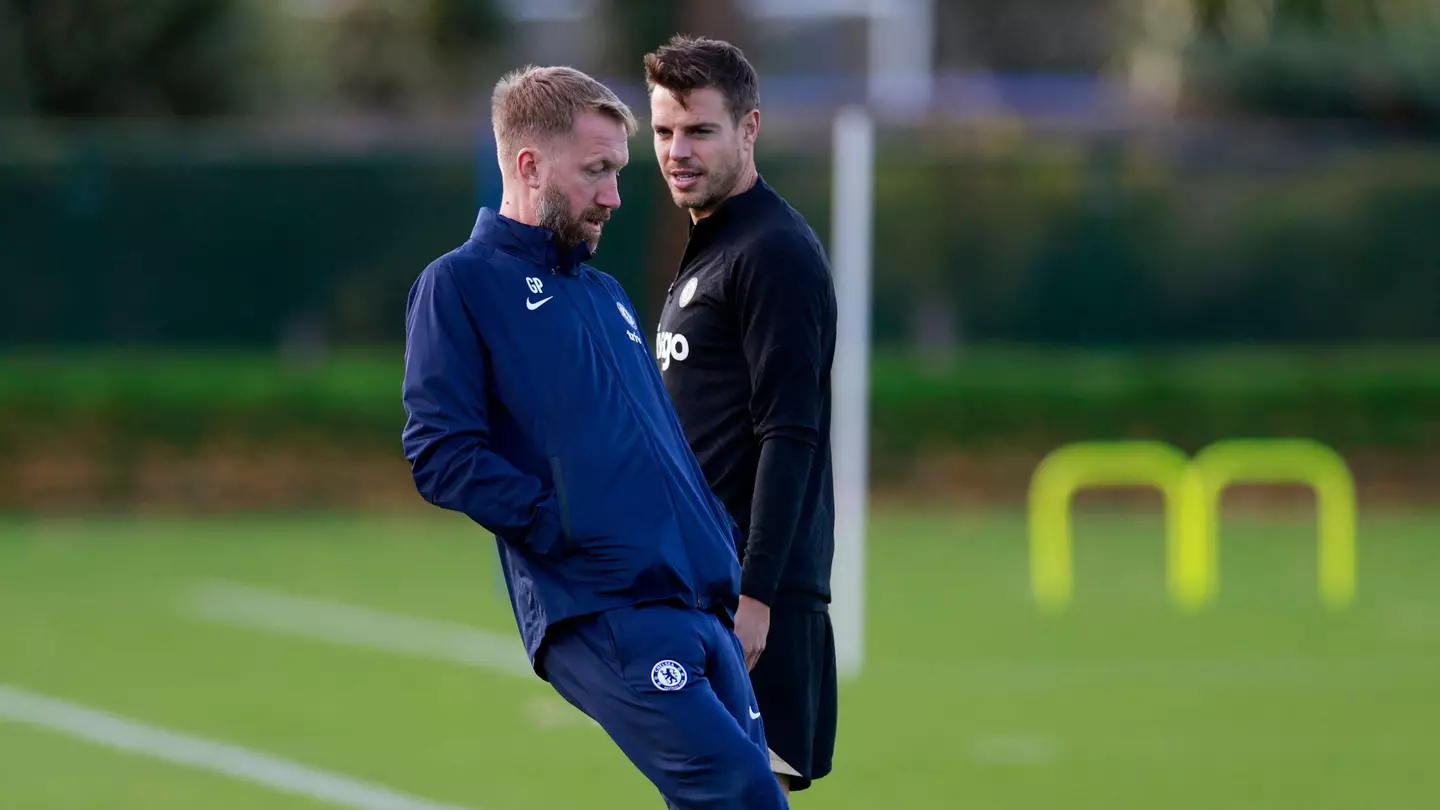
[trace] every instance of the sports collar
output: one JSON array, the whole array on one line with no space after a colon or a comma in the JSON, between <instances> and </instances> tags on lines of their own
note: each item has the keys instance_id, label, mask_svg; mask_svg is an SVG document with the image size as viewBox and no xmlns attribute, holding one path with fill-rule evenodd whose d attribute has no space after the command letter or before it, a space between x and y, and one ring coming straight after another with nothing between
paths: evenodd
<instances>
[{"instance_id":1,"label":"sports collar","mask_svg":"<svg viewBox=\"0 0 1440 810\"><path fill-rule=\"evenodd\" d=\"M737 218L746 218L748 213L765 207L779 197L758 173L753 186L742 193L729 197L722 201L710 215L697 222L691 222L689 230L693 233L696 228L718 229L731 220Z\"/></svg>"},{"instance_id":2,"label":"sports collar","mask_svg":"<svg viewBox=\"0 0 1440 810\"><path fill-rule=\"evenodd\" d=\"M482 207L470 237L479 242L517 255L536 264L573 275L577 273L579 266L590 259L592 254L588 243L584 242L568 250L562 250L554 232L544 227L528 225L500 214L494 209Z\"/></svg>"}]
</instances>

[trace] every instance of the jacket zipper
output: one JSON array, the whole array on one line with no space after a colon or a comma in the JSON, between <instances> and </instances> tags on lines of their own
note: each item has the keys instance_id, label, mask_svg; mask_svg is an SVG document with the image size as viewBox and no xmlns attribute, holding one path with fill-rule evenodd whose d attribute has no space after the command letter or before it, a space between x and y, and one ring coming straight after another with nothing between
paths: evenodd
<instances>
[{"instance_id":1,"label":"jacket zipper","mask_svg":"<svg viewBox=\"0 0 1440 810\"><path fill-rule=\"evenodd\" d=\"M567 545L575 543L571 528L570 512L567 493L564 483L560 458L556 456L551 456L550 463L552 474L561 511L562 528Z\"/></svg>"},{"instance_id":2,"label":"jacket zipper","mask_svg":"<svg viewBox=\"0 0 1440 810\"><path fill-rule=\"evenodd\" d=\"M627 382L613 357L607 352L599 352L604 355L603 359L615 374L632 414L638 416L640 411ZM692 543L688 535L677 523L687 550L687 561L689 565L692 583L695 588L694 599L695 606L699 609L701 601L700 585L695 567ZM597 339L591 320L567 290L566 295L568 301L581 317L582 325L597 347L602 345ZM642 434L645 442L652 455L652 459L659 470L664 471L666 468L661 455L650 437ZM586 303L593 310L593 302L583 275L578 275L576 279L582 287ZM680 513L671 487L667 480L665 487L667 498L676 514Z\"/></svg>"},{"instance_id":3,"label":"jacket zipper","mask_svg":"<svg viewBox=\"0 0 1440 810\"><path fill-rule=\"evenodd\" d=\"M567 545L572 545L576 542L572 529L571 516L569 508L568 494L564 483L561 459L557 454L549 458L552 476L561 512L562 531ZM562 408L569 408L571 388L563 385L560 400ZM554 283L558 283L558 276L557 269L553 266L549 268ZM564 287L563 282L558 285Z\"/></svg>"}]
</instances>

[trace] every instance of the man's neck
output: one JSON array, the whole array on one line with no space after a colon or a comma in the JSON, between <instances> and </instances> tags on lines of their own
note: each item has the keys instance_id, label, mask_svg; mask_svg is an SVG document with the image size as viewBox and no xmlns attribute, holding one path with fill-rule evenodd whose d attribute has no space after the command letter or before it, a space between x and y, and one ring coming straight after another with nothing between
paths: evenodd
<instances>
[{"instance_id":1,"label":"man's neck","mask_svg":"<svg viewBox=\"0 0 1440 810\"><path fill-rule=\"evenodd\" d=\"M502 199L498 212L502 216L522 224L531 225L538 225L538 218L534 205L528 205L520 193L510 188L505 188L502 193Z\"/></svg>"}]
</instances>

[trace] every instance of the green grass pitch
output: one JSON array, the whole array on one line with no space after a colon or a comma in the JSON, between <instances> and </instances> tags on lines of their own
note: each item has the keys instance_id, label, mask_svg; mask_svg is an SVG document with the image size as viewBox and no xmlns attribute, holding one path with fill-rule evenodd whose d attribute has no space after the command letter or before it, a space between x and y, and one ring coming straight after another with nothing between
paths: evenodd
<instances>
[{"instance_id":1,"label":"green grass pitch","mask_svg":"<svg viewBox=\"0 0 1440 810\"><path fill-rule=\"evenodd\" d=\"M1219 603L1202 616L1181 616L1165 600L1160 517L1086 512L1076 520L1076 595L1068 615L1043 617L1030 604L1023 514L885 510L876 513L870 535L867 665L860 679L843 684L837 772L795 800L796 807L1025 810L1419 808L1440 794L1440 514L1361 512L1358 601L1350 612L1328 615L1317 602L1313 521L1302 515L1231 517L1224 526ZM421 797L480 810L659 808L659 797L599 730L584 723L540 681L473 666L208 622L192 609L196 587L219 580L514 635L513 621L495 583L492 541L463 519L438 513L404 518L357 516L46 520L0 522L0 683L171 730L244 747ZM0 808L52 809L317 808L323 804L202 770L108 749L62 733L0 719Z\"/></svg>"}]
</instances>

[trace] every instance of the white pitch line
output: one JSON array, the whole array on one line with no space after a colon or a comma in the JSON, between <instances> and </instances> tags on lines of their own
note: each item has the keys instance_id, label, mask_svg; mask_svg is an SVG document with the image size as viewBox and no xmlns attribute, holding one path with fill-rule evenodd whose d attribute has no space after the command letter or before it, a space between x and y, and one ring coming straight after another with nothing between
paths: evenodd
<instances>
[{"instance_id":1,"label":"white pitch line","mask_svg":"<svg viewBox=\"0 0 1440 810\"><path fill-rule=\"evenodd\" d=\"M119 716L0 684L0 718L66 734L117 750L139 754L224 775L286 793L298 795L357 810L466 810L458 806L442 804L400 793L384 787L313 768L267 754L139 723Z\"/></svg>"},{"instance_id":2,"label":"white pitch line","mask_svg":"<svg viewBox=\"0 0 1440 810\"><path fill-rule=\"evenodd\" d=\"M411 617L378 610L224 582L209 582L196 589L191 607L197 616L215 622L389 652L452 662L534 680L535 674L518 638L459 624Z\"/></svg>"},{"instance_id":3,"label":"white pitch line","mask_svg":"<svg viewBox=\"0 0 1440 810\"><path fill-rule=\"evenodd\" d=\"M487 669L533 681L535 675L517 639L461 624L430 620L227 582L207 582L196 589L189 607L203 619L230 625L381 651L386 653L416 656ZM532 700L525 709L532 723L544 730L577 726L599 728L597 723L553 695Z\"/></svg>"}]
</instances>

